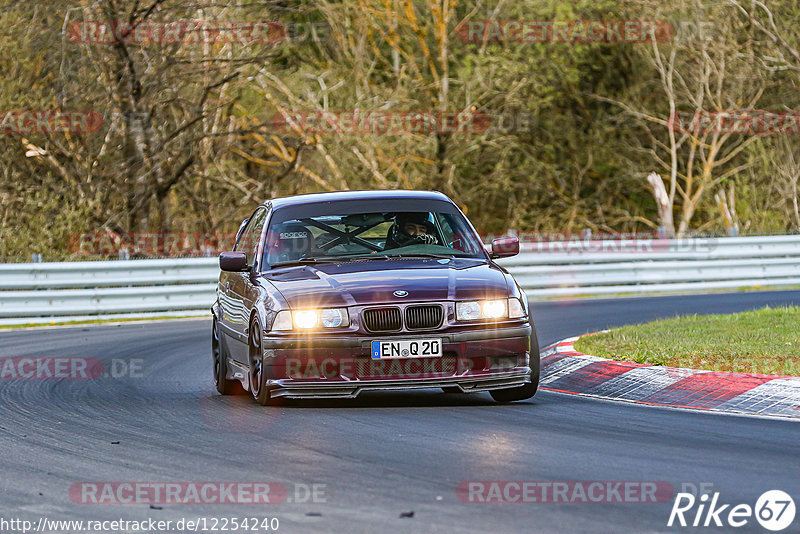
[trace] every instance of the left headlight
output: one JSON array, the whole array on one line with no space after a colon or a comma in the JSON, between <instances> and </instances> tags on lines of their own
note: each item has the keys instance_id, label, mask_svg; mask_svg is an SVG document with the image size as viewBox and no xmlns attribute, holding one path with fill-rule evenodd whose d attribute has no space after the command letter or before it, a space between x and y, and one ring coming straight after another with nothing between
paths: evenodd
<instances>
[{"instance_id":1,"label":"left headlight","mask_svg":"<svg viewBox=\"0 0 800 534\"><path fill-rule=\"evenodd\" d=\"M292 311L292 322L295 329L307 330L319 327L328 328L336 328L349 326L349 315L346 308L329 308L327 309L321 309L299 310Z\"/></svg>"},{"instance_id":2,"label":"left headlight","mask_svg":"<svg viewBox=\"0 0 800 534\"><path fill-rule=\"evenodd\" d=\"M506 318L517 318L524 317L524 309L518 299L512 297L507 299L488 300L478 301L468 301L456 303L456 319L459 321L492 320Z\"/></svg>"}]
</instances>

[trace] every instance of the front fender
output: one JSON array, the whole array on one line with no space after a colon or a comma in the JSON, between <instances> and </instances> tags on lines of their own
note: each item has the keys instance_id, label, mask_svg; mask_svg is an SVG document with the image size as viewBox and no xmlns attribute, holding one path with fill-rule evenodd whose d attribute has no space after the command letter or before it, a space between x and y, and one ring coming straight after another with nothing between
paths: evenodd
<instances>
[{"instance_id":1,"label":"front fender","mask_svg":"<svg viewBox=\"0 0 800 534\"><path fill-rule=\"evenodd\" d=\"M253 305L252 310L251 317L256 317L264 331L267 332L271 329L275 317L279 311L289 309L288 303L278 289L267 280L259 276L258 283L258 293Z\"/></svg>"},{"instance_id":2,"label":"front fender","mask_svg":"<svg viewBox=\"0 0 800 534\"><path fill-rule=\"evenodd\" d=\"M264 332L268 332L274 319L276 312L268 309L262 299L258 299L255 303L252 310L252 314L260 325Z\"/></svg>"}]
</instances>

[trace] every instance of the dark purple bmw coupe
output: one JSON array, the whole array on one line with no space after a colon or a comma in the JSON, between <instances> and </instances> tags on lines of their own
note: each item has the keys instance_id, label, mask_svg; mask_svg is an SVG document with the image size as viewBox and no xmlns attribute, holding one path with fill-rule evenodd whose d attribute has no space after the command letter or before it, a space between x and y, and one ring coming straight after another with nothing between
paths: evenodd
<instances>
[{"instance_id":1,"label":"dark purple bmw coupe","mask_svg":"<svg viewBox=\"0 0 800 534\"><path fill-rule=\"evenodd\" d=\"M492 260L519 253L517 238L495 239L488 254L476 232L459 208L442 193L411 191L362 191L314 194L274 199L257 208L239 229L234 250L220 254L221 271L213 313L212 347L216 387L222 395L248 390L261 405L278 398L353 398L363 391L440 387L446 392L490 392L495 401L508 402L533 397L539 382L539 347L524 294L510 274Z\"/></svg>"}]
</instances>

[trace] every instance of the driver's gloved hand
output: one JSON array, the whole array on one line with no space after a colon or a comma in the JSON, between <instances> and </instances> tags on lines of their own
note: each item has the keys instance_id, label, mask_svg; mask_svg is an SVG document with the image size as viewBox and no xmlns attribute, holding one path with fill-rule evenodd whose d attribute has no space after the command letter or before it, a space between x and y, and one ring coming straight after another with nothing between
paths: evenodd
<instances>
[{"instance_id":1,"label":"driver's gloved hand","mask_svg":"<svg viewBox=\"0 0 800 534\"><path fill-rule=\"evenodd\" d=\"M413 240L414 243L421 244L428 244L428 245L437 243L436 237L428 234L418 234Z\"/></svg>"}]
</instances>

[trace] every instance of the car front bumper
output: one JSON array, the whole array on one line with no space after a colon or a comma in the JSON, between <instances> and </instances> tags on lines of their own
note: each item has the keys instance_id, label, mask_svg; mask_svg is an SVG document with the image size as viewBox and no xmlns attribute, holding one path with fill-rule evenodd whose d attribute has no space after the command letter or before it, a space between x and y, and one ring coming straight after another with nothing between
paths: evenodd
<instances>
[{"instance_id":1,"label":"car front bumper","mask_svg":"<svg viewBox=\"0 0 800 534\"><path fill-rule=\"evenodd\" d=\"M364 391L456 387L466 393L522 386L530 380L531 371L530 352L531 325L474 329L452 332L430 332L426 333L339 337L333 336L266 336L263 345L263 366L272 397L299 398L354 398ZM437 338L442 340L442 356L435 358L407 358L371 360L371 344L373 340L426 339Z\"/></svg>"}]
</instances>

